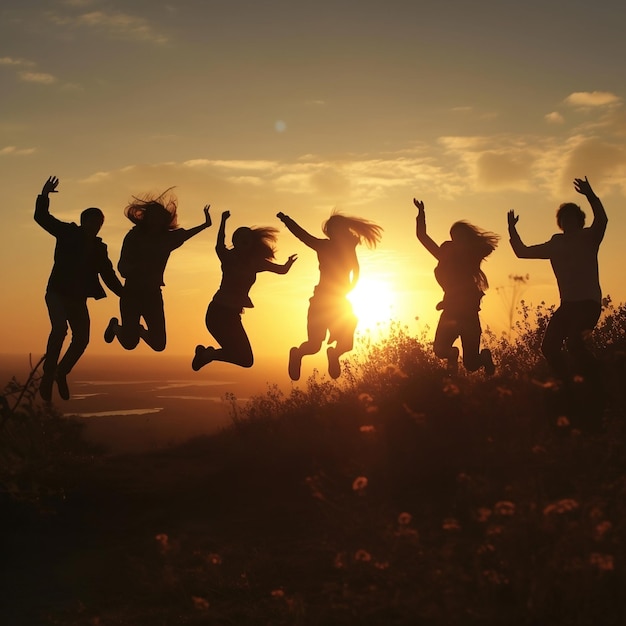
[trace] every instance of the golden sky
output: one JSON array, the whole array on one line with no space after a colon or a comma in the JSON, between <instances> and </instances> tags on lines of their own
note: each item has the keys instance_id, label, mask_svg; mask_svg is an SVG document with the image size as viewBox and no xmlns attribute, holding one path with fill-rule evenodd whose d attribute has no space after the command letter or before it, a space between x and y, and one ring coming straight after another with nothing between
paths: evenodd
<instances>
[{"instance_id":1,"label":"golden sky","mask_svg":"<svg viewBox=\"0 0 626 626\"><path fill-rule=\"evenodd\" d=\"M59 193L52 196L52 213L73 222L86 206L101 206L107 218L101 233L116 264L122 240L131 225L122 213L129 196L176 186L181 226L190 227L202 222L202 206L210 202L215 224L171 254L164 292L168 329L168 353L192 355L196 343L212 344L204 325L205 309L221 279L214 246L221 210L232 212L226 239L239 224L280 226L278 262L297 252L299 259L287 276L261 274L250 294L256 306L243 316L258 362L286 356L290 347L305 339L306 308L318 275L315 255L285 230L274 215L281 210L315 235L333 208L379 222L386 232L378 250L360 249L362 284L357 306L362 330L380 318L435 326L440 291L433 277L434 260L416 241L413 196L425 201L430 236L441 243L454 220L465 219L502 235L501 244L484 266L492 287L483 301L483 325L503 329L507 311L494 287L506 287L509 274L530 274L526 300L556 304L559 295L548 262L516 260L506 238L506 211L513 208L520 214L519 231L526 244L544 242L556 231L555 210L562 201L577 201L587 210L586 200L573 191L572 178L587 176L608 210L609 226L600 254L601 285L617 302L626 299L622 269L626 176L625 5L616 2L528 1L347 1L135 0L4 0L0 6L0 170L3 198L0 256L3 298L0 353L42 354L49 328L43 293L52 263L54 240L31 220L35 198L49 174L60 177ZM92 354L122 354L124 350L101 339L108 318L118 312L114 295L92 304Z\"/></svg>"}]
</instances>

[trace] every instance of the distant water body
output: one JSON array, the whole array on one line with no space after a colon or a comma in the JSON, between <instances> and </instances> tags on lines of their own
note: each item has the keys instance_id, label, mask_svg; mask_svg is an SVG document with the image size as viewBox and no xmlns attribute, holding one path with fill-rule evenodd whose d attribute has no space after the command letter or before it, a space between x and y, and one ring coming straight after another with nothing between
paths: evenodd
<instances>
[{"instance_id":1,"label":"distant water body","mask_svg":"<svg viewBox=\"0 0 626 626\"><path fill-rule=\"evenodd\" d=\"M198 373L192 372L188 358L159 356L135 356L131 358L85 357L68 377L71 393L70 401L62 401L54 391L53 402L63 415L77 419L85 425L84 434L86 439L102 446L110 453L129 453L146 451L176 444L195 436L212 434L231 424L232 396L239 403L244 403L250 396L263 391L268 384L246 375L250 370L242 371L227 364L214 364ZM29 356L0 355L0 384L2 388L14 375L20 383L25 381L30 371Z\"/></svg>"}]
</instances>

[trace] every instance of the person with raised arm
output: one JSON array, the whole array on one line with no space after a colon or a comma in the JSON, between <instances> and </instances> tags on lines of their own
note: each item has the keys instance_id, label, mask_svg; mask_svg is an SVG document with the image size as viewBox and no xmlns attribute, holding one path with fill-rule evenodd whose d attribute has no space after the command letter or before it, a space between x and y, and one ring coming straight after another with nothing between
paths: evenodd
<instances>
[{"instance_id":1,"label":"person with raised arm","mask_svg":"<svg viewBox=\"0 0 626 626\"><path fill-rule=\"evenodd\" d=\"M164 272L171 252L211 225L210 204L204 207L204 222L190 229L179 228L177 221L177 201L170 188L158 196L148 195L133 198L124 211L126 216L134 225L124 238L117 269L125 280L123 296L120 300L120 319L112 317L104 334L105 341L110 344L116 338L125 350L134 350L142 339L154 351L163 351L166 346L166 329L162 288L164 284ZM145 325L141 324L142 317Z\"/></svg>"},{"instance_id":2,"label":"person with raised arm","mask_svg":"<svg viewBox=\"0 0 626 626\"><path fill-rule=\"evenodd\" d=\"M414 204L418 211L416 219L416 234L418 241L439 261L434 271L436 280L444 291L444 298L436 307L441 313L432 347L436 356L446 360L449 372L455 374L458 369L459 348L452 344L460 337L463 350L463 365L469 372L483 368L486 375L493 375L495 368L490 349L480 349L480 340L482 332L479 315L481 301L488 286L488 280L480 265L496 248L499 238L497 234L483 230L466 221L457 221L450 227L450 240L437 244L427 233L424 201L413 199Z\"/></svg>"},{"instance_id":3,"label":"person with raised arm","mask_svg":"<svg viewBox=\"0 0 626 626\"><path fill-rule=\"evenodd\" d=\"M269 272L282 275L287 273L298 257L292 254L284 265L273 262L276 251L277 229L270 227L239 227L232 234L232 248L227 248L225 241L226 233L226 223L230 216L230 211L223 211L215 249L221 264L222 276L221 283L208 306L205 319L207 329L221 347L217 348L197 344L192 362L192 370L197 371L212 361L226 362L246 368L252 367L254 360L253 353L249 339L241 321L241 316L245 308L254 308L248 292L256 281L258 272Z\"/></svg>"},{"instance_id":4,"label":"person with raised arm","mask_svg":"<svg viewBox=\"0 0 626 626\"><path fill-rule=\"evenodd\" d=\"M580 206L572 202L562 203L556 213L556 224L562 232L555 234L545 243L528 246L524 244L517 230L518 217L512 209L507 214L510 245L518 258L550 260L557 282L561 303L550 319L543 338L541 350L556 377L563 382L569 383L576 376L584 377L592 373L595 368L595 359L585 344L585 338L595 327L600 317L602 304L602 293L599 280L598 251L606 230L608 219L602 203L586 178L574 178L574 190L586 197L592 209L593 219L590 226L585 227L586 216Z\"/></svg>"},{"instance_id":5,"label":"person with raised arm","mask_svg":"<svg viewBox=\"0 0 626 626\"><path fill-rule=\"evenodd\" d=\"M47 403L52 399L53 384L56 379L59 394L62 399L69 400L70 394L67 377L87 348L90 337L90 318L87 303L88 298L100 299L107 296L100 282L100 277L109 289L118 296L122 295L123 287L110 261L106 245L98 235L104 221L104 215L100 208L91 207L82 211L79 225L62 221L49 213L49 193L57 193L59 178L50 175L36 201L34 216L35 221L56 239L53 267L48 281L45 299L51 324L51 331L48 338L39 393ZM71 342L63 356L59 359L69 326L71 333Z\"/></svg>"},{"instance_id":6,"label":"person with raised arm","mask_svg":"<svg viewBox=\"0 0 626 626\"><path fill-rule=\"evenodd\" d=\"M383 229L378 225L363 218L348 216L334 211L321 227L325 238L317 238L306 231L290 217L281 212L276 215L298 239L317 253L320 274L319 281L310 300L307 318L307 340L290 350L288 370L290 378L295 381L300 379L302 357L318 353L328 333L328 344L336 342L336 346L327 347L328 373L335 380L341 373L340 356L352 349L357 322L352 306L346 296L356 286L360 271L356 250L357 245L363 243L374 249L381 238Z\"/></svg>"}]
</instances>

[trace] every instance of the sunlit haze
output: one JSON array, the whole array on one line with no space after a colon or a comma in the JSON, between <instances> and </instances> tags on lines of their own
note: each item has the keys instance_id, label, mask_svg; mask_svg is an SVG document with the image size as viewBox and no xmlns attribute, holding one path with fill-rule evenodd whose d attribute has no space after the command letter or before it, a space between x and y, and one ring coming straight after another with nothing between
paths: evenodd
<instances>
[{"instance_id":1,"label":"sunlit haze","mask_svg":"<svg viewBox=\"0 0 626 626\"><path fill-rule=\"evenodd\" d=\"M621 266L626 188L626 111L624 77L626 7L619 3L542 2L314 2L169 2L101 0L29 1L5 0L0 7L0 170L2 178L3 225L0 230L3 295L0 353L42 355L50 327L43 295L53 259L54 239L32 221L35 199L48 175L59 176L58 193L51 196L51 212L62 220L77 221L82 208L99 206L107 217L100 233L116 265L123 237L131 225L122 212L131 195L176 188L181 227L189 228L203 222L202 207L209 202L214 225L171 254L163 288L170 355L192 355L196 343L213 344L204 324L206 308L221 279L214 248L221 211L230 210L226 243L239 225L266 225L280 228L277 263L296 253L299 258L287 276L261 273L250 294L255 306L242 316L259 368L287 359L288 349L306 339L306 309L319 275L316 256L284 228L275 215L281 210L319 238L322 223L334 209L378 222L385 230L376 250L358 247L362 279L351 296L362 332L390 319L433 333L441 292L432 275L436 260L416 241L414 196L425 202L429 233L437 243L447 239L451 223L464 218L503 237L484 267L491 286L482 304L482 324L501 331L507 324L506 300L495 289L508 287L510 274L531 275L523 297L532 302L557 303L559 294L548 262L516 259L506 235L506 211L515 208L525 243L545 242L556 231L555 212L560 202L575 201L591 216L586 200L573 190L572 179L587 176L606 207L610 223L599 255L602 292L621 302L626 296ZM89 355L151 355L146 345L131 354L101 338L108 319L118 313L118 299L110 292L105 300L90 302L92 321ZM210 366L195 376L210 377Z\"/></svg>"}]
</instances>

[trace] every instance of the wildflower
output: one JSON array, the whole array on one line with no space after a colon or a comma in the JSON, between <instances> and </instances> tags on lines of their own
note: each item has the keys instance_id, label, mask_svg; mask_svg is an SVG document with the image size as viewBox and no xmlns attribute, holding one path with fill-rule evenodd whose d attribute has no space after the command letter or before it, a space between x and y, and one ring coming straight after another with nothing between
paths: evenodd
<instances>
[{"instance_id":1,"label":"wildflower","mask_svg":"<svg viewBox=\"0 0 626 626\"><path fill-rule=\"evenodd\" d=\"M403 403L403 408L408 415L418 423L424 423L426 416L426 414L420 412L416 412L411 409L406 403Z\"/></svg>"},{"instance_id":2,"label":"wildflower","mask_svg":"<svg viewBox=\"0 0 626 626\"><path fill-rule=\"evenodd\" d=\"M222 559L220 555L216 553L210 553L206 556L206 560L210 563L214 565L221 565L222 563Z\"/></svg>"},{"instance_id":3,"label":"wildflower","mask_svg":"<svg viewBox=\"0 0 626 626\"><path fill-rule=\"evenodd\" d=\"M487 529L486 534L489 536L501 535L503 531L503 526L499 525L496 524L491 526Z\"/></svg>"},{"instance_id":4,"label":"wildflower","mask_svg":"<svg viewBox=\"0 0 626 626\"><path fill-rule=\"evenodd\" d=\"M515 503L508 501L498 501L494 506L494 510L497 515L504 516L511 516L515 514Z\"/></svg>"},{"instance_id":5,"label":"wildflower","mask_svg":"<svg viewBox=\"0 0 626 626\"><path fill-rule=\"evenodd\" d=\"M443 388L443 391L446 395L451 396L455 396L460 394L460 388L450 380L447 380L447 381Z\"/></svg>"},{"instance_id":6,"label":"wildflower","mask_svg":"<svg viewBox=\"0 0 626 626\"><path fill-rule=\"evenodd\" d=\"M594 540L599 541L612 529L612 525L610 521L605 520L605 521L599 523L594 529L593 536Z\"/></svg>"},{"instance_id":7,"label":"wildflower","mask_svg":"<svg viewBox=\"0 0 626 626\"><path fill-rule=\"evenodd\" d=\"M205 611L210 607L209 602L205 598L196 596L191 597L193 605L196 610Z\"/></svg>"},{"instance_id":8,"label":"wildflower","mask_svg":"<svg viewBox=\"0 0 626 626\"><path fill-rule=\"evenodd\" d=\"M498 585L505 585L509 583L509 579L504 575L492 569L482 571L483 575L491 584Z\"/></svg>"},{"instance_id":9,"label":"wildflower","mask_svg":"<svg viewBox=\"0 0 626 626\"><path fill-rule=\"evenodd\" d=\"M370 434L372 434L376 432L376 430L375 426L371 425L361 425L359 429L361 433Z\"/></svg>"},{"instance_id":10,"label":"wildflower","mask_svg":"<svg viewBox=\"0 0 626 626\"><path fill-rule=\"evenodd\" d=\"M356 561L365 562L369 562L373 559L370 553L363 549L360 549L355 552L354 558Z\"/></svg>"},{"instance_id":11,"label":"wildflower","mask_svg":"<svg viewBox=\"0 0 626 626\"><path fill-rule=\"evenodd\" d=\"M475 517L478 522L486 522L490 518L492 513L491 509L485 507L481 507L476 510Z\"/></svg>"},{"instance_id":12,"label":"wildflower","mask_svg":"<svg viewBox=\"0 0 626 626\"><path fill-rule=\"evenodd\" d=\"M573 382L577 384L582 384L584 381L584 377L580 375L575 375L573 378Z\"/></svg>"},{"instance_id":13,"label":"wildflower","mask_svg":"<svg viewBox=\"0 0 626 626\"><path fill-rule=\"evenodd\" d=\"M280 588L271 591L271 596L275 598L284 598L285 594L284 590Z\"/></svg>"},{"instance_id":14,"label":"wildflower","mask_svg":"<svg viewBox=\"0 0 626 626\"><path fill-rule=\"evenodd\" d=\"M500 386L499 385L496 389L498 394L500 398L513 396L513 394L512 390L506 387Z\"/></svg>"},{"instance_id":15,"label":"wildflower","mask_svg":"<svg viewBox=\"0 0 626 626\"><path fill-rule=\"evenodd\" d=\"M579 503L573 499L562 499L546 506L543 511L544 515L557 514L561 514L575 510L579 507Z\"/></svg>"},{"instance_id":16,"label":"wildflower","mask_svg":"<svg viewBox=\"0 0 626 626\"><path fill-rule=\"evenodd\" d=\"M363 476L359 476L354 480L352 485L352 489L360 495L364 495L366 489L368 485L368 481L367 477Z\"/></svg>"},{"instance_id":17,"label":"wildflower","mask_svg":"<svg viewBox=\"0 0 626 626\"><path fill-rule=\"evenodd\" d=\"M169 538L167 534L163 533L160 533L155 536L155 540L158 542L161 552L164 554L170 551L172 546L169 542Z\"/></svg>"},{"instance_id":18,"label":"wildflower","mask_svg":"<svg viewBox=\"0 0 626 626\"><path fill-rule=\"evenodd\" d=\"M337 569L342 569L346 567L346 552L339 552L335 557L333 562L333 566Z\"/></svg>"},{"instance_id":19,"label":"wildflower","mask_svg":"<svg viewBox=\"0 0 626 626\"><path fill-rule=\"evenodd\" d=\"M590 556L589 561L591 565L602 571L610 571L614 570L614 557L608 554L592 553Z\"/></svg>"},{"instance_id":20,"label":"wildflower","mask_svg":"<svg viewBox=\"0 0 626 626\"><path fill-rule=\"evenodd\" d=\"M410 513L406 512L402 512L398 517L398 522L401 526L405 526L410 524L412 520L412 516Z\"/></svg>"},{"instance_id":21,"label":"wildflower","mask_svg":"<svg viewBox=\"0 0 626 626\"><path fill-rule=\"evenodd\" d=\"M568 418L566 416L562 415L557 418L557 422L556 423L558 427L565 428L570 426L570 422Z\"/></svg>"},{"instance_id":22,"label":"wildflower","mask_svg":"<svg viewBox=\"0 0 626 626\"><path fill-rule=\"evenodd\" d=\"M485 543L478 547L477 552L479 554L493 553L495 551L495 547L491 544L489 543Z\"/></svg>"},{"instance_id":23,"label":"wildflower","mask_svg":"<svg viewBox=\"0 0 626 626\"><path fill-rule=\"evenodd\" d=\"M448 518L445 518L441 527L445 530L453 531L460 530L461 526L457 519L452 517Z\"/></svg>"}]
</instances>

